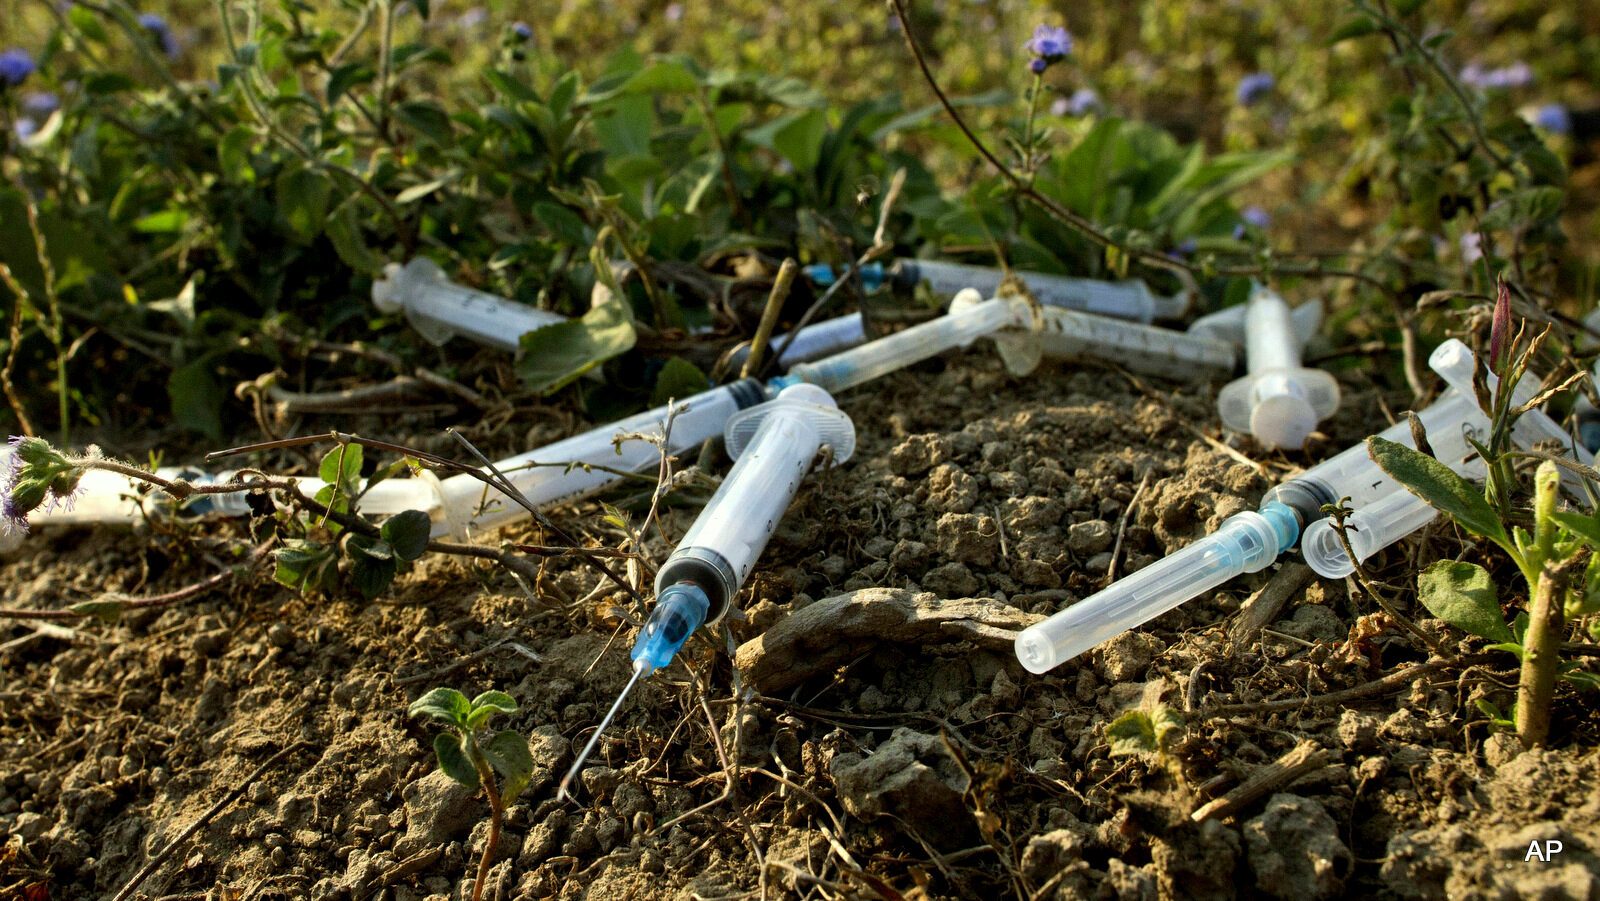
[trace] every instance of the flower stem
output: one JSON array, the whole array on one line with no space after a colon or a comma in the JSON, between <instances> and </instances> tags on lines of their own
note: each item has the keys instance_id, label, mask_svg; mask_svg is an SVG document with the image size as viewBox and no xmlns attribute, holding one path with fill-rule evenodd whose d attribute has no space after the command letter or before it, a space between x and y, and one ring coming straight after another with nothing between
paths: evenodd
<instances>
[{"instance_id":1,"label":"flower stem","mask_svg":"<svg viewBox=\"0 0 1600 901\"><path fill-rule=\"evenodd\" d=\"M1035 74L1032 88L1030 92L1028 112L1024 134L1024 153L1023 166L1028 184L1032 185L1035 176L1034 151L1036 136L1034 128L1039 94L1042 88L1042 74Z\"/></svg>"},{"instance_id":2,"label":"flower stem","mask_svg":"<svg viewBox=\"0 0 1600 901\"><path fill-rule=\"evenodd\" d=\"M1567 592L1568 576L1566 569L1556 562L1547 561L1540 573L1532 602L1519 682L1516 721L1518 737L1526 748L1546 745L1549 736L1552 699L1559 666L1559 653L1564 623L1563 600Z\"/></svg>"}]
</instances>

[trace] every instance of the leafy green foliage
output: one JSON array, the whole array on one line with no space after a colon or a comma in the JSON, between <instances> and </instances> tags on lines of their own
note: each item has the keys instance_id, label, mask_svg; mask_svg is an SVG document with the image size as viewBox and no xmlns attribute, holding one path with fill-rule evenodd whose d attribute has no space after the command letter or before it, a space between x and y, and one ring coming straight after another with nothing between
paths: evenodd
<instances>
[{"instance_id":1,"label":"leafy green foliage","mask_svg":"<svg viewBox=\"0 0 1600 901\"><path fill-rule=\"evenodd\" d=\"M1494 541L1503 547L1510 546L1510 540L1497 513L1472 484L1433 458L1414 449L1374 435L1367 443L1370 455L1382 470L1415 494L1474 533Z\"/></svg>"},{"instance_id":2,"label":"leafy green foliage","mask_svg":"<svg viewBox=\"0 0 1600 901\"><path fill-rule=\"evenodd\" d=\"M525 736L513 730L503 730L482 741L478 735L496 713L515 713L517 705L508 694L495 690L486 691L471 700L455 689L441 687L430 690L409 707L408 716L425 718L443 723L452 729L435 735L433 745L441 770L468 789L477 790L493 774L498 775L499 785L489 784L486 790L496 793L496 809L513 802L532 776L533 761Z\"/></svg>"},{"instance_id":3,"label":"leafy green foliage","mask_svg":"<svg viewBox=\"0 0 1600 901\"><path fill-rule=\"evenodd\" d=\"M1476 564L1451 561L1437 561L1418 577L1419 598L1425 607L1437 617L1469 633L1496 642L1511 642L1513 637L1504 620L1494 586L1486 570Z\"/></svg>"},{"instance_id":4,"label":"leafy green foliage","mask_svg":"<svg viewBox=\"0 0 1600 901\"><path fill-rule=\"evenodd\" d=\"M1151 711L1134 710L1122 715L1106 727L1106 737L1111 746L1110 756L1120 756L1144 754L1164 754L1182 729L1182 720L1176 712L1164 706L1159 705Z\"/></svg>"}]
</instances>

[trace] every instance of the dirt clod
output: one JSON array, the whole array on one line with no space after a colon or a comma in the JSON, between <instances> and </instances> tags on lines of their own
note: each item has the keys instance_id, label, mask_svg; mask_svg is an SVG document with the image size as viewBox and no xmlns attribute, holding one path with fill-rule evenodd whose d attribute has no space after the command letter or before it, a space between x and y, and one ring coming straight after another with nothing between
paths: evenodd
<instances>
[{"instance_id":1,"label":"dirt clod","mask_svg":"<svg viewBox=\"0 0 1600 901\"><path fill-rule=\"evenodd\" d=\"M953 848L973 835L973 819L961 801L968 782L938 736L924 734L901 728L871 754L844 753L835 758L830 769L846 811L865 821L889 814L906 821L937 846Z\"/></svg>"},{"instance_id":2,"label":"dirt clod","mask_svg":"<svg viewBox=\"0 0 1600 901\"><path fill-rule=\"evenodd\" d=\"M1246 822L1242 829L1250 866L1255 874L1257 888L1268 896L1289 901L1296 899L1324 899L1336 896L1343 888L1344 876L1350 863L1350 851L1339 838L1337 825L1321 804L1312 799L1281 793L1270 797L1263 813Z\"/></svg>"}]
</instances>

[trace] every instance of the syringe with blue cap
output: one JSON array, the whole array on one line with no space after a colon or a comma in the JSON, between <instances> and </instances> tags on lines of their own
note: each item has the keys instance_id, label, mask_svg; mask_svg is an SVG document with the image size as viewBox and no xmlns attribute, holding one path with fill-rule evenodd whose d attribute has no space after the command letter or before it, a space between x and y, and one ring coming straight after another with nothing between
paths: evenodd
<instances>
[{"instance_id":1,"label":"syringe with blue cap","mask_svg":"<svg viewBox=\"0 0 1600 901\"><path fill-rule=\"evenodd\" d=\"M853 423L823 387L797 383L781 390L775 399L739 412L727 422L724 438L735 464L655 577L656 604L640 630L631 653L633 674L563 779L557 797L564 797L603 733L638 680L670 664L697 629L720 621L749 575L804 478L825 447L831 464L841 464L852 456L856 443Z\"/></svg>"},{"instance_id":2,"label":"syringe with blue cap","mask_svg":"<svg viewBox=\"0 0 1600 901\"><path fill-rule=\"evenodd\" d=\"M1160 319L1178 319L1185 315L1189 307L1191 291L1168 297L1154 294L1144 282L1132 279L1115 282L1014 270L1040 304L1147 323ZM949 296L969 286L986 296L996 295L1005 274L1000 268L937 261L900 258L886 268L880 263L870 263L858 268L863 287L870 293L886 283L909 289L925 280L935 294ZM840 274L830 264L814 264L801 271L819 286L830 286Z\"/></svg>"},{"instance_id":3,"label":"syringe with blue cap","mask_svg":"<svg viewBox=\"0 0 1600 901\"><path fill-rule=\"evenodd\" d=\"M1355 562L1345 550L1331 517L1319 520L1306 527L1301 546L1307 563L1320 576L1339 579L1353 572L1356 564L1435 520L1438 509L1387 476L1380 496L1363 504L1352 504L1353 512L1346 518L1346 533ZM1491 424L1474 399L1472 380L1476 364L1469 347L1454 338L1440 345L1430 357L1429 364L1449 385L1451 391L1428 409L1449 405L1454 412L1429 422L1425 410L1424 424L1435 458L1459 474L1469 478L1483 477L1486 467L1467 437L1486 442ZM1535 409L1521 415L1512 426L1511 439L1524 451L1544 442L1554 442L1564 454L1588 466L1594 456L1580 444L1574 448L1570 436L1543 411ZM1520 406L1531 400L1538 390L1537 380L1526 376L1513 389L1512 404ZM1588 502L1579 478L1562 469L1563 487L1576 500ZM1499 382L1496 375L1491 371L1485 374L1491 394Z\"/></svg>"},{"instance_id":4,"label":"syringe with blue cap","mask_svg":"<svg viewBox=\"0 0 1600 901\"><path fill-rule=\"evenodd\" d=\"M1015 647L1019 659L1031 672L1042 673L1122 633L1136 627L1237 576L1263 570L1294 545L1302 530L1323 518L1320 507L1348 496L1356 509L1389 499L1397 484L1371 459L1364 441L1267 491L1259 508L1229 517L1216 532L1138 571L1019 634ZM1451 460L1465 459L1468 444L1463 425L1483 416L1460 386L1418 415L1433 444ZM1446 343L1429 362L1449 382L1461 382L1461 354L1466 352L1465 389L1470 392L1471 358L1463 345ZM1414 448L1409 422L1401 422L1379 433L1380 437ZM1523 436L1534 433L1536 419L1530 419Z\"/></svg>"}]
</instances>

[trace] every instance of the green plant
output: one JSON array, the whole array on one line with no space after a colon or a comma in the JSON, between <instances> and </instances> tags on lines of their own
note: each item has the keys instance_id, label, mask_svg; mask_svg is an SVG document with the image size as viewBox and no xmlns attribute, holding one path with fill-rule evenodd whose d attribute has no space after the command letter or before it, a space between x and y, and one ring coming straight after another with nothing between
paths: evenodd
<instances>
[{"instance_id":1,"label":"green plant","mask_svg":"<svg viewBox=\"0 0 1600 901\"><path fill-rule=\"evenodd\" d=\"M1183 732L1183 722L1180 713L1158 703L1152 710L1131 710L1107 725L1105 733L1112 757L1135 756L1153 760L1168 774L1174 786L1184 785L1181 765L1173 753L1173 747Z\"/></svg>"},{"instance_id":2,"label":"green plant","mask_svg":"<svg viewBox=\"0 0 1600 901\"><path fill-rule=\"evenodd\" d=\"M1560 510L1563 464L1575 475L1593 480L1593 470L1546 458L1535 472L1530 511L1517 510L1512 503L1517 491L1514 458L1527 455L1512 448L1509 438L1514 421L1560 389L1547 390L1523 405L1512 404L1510 387L1517 384L1542 341L1542 334L1517 354L1501 344L1510 325L1502 319L1492 340L1499 377L1492 399L1480 386L1480 403L1492 422L1487 444L1473 441L1487 468L1487 480L1481 489L1425 453L1376 436L1367 440L1371 457L1390 476L1470 532L1492 542L1511 559L1529 591L1528 607L1507 623L1492 577L1484 567L1472 562L1439 560L1418 576L1419 599L1430 612L1454 626L1493 642L1490 648L1515 654L1522 662L1516 710L1509 719L1484 701L1479 705L1497 724L1514 728L1526 747L1548 742L1552 694L1558 679L1585 689L1600 688L1600 677L1560 657L1566 624L1600 609L1600 518ZM1590 623L1590 635L1600 641L1599 621Z\"/></svg>"},{"instance_id":3,"label":"green plant","mask_svg":"<svg viewBox=\"0 0 1600 901\"><path fill-rule=\"evenodd\" d=\"M441 687L429 691L409 707L408 716L429 718L445 724L450 730L436 735L432 743L440 768L449 777L472 791L482 788L490 804L491 814L489 830L474 884L473 901L480 901L485 882L499 839L505 807L516 800L531 778L533 763L525 736L514 730L499 731L485 739L478 737L496 713L514 713L518 707L510 696L500 691L486 691L469 701L459 690Z\"/></svg>"}]
</instances>

